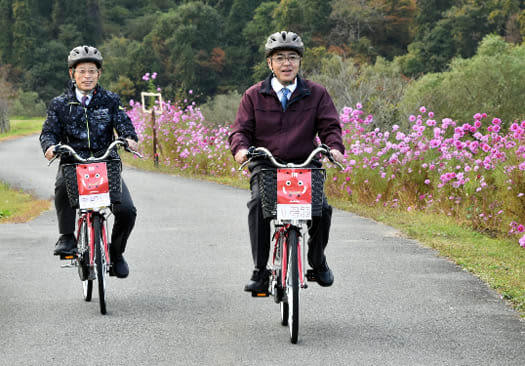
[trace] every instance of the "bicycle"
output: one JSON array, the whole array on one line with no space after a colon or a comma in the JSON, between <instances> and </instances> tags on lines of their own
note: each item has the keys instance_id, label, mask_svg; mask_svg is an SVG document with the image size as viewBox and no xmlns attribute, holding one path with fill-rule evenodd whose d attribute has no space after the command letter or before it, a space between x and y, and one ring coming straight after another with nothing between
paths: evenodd
<instances>
[{"instance_id":1,"label":"bicycle","mask_svg":"<svg viewBox=\"0 0 525 366\"><path fill-rule=\"evenodd\" d=\"M297 343L299 330L299 316L300 290L308 287L306 281L316 281L315 272L311 269L305 271L305 239L304 228L313 217L321 216L323 203L323 188L326 175L324 169L307 167L318 154L326 156L331 162L343 169L345 168L332 158L329 148L325 145L319 145L302 164L281 164L273 156L268 149L260 147L251 147L248 152L248 160L239 167L241 171L247 164L255 159L268 159L276 169L261 169L259 186L264 219L270 219L274 231L272 236L273 244L272 258L270 269L269 289L265 292L252 292L253 297L264 297L273 296L275 302L280 304L281 316L281 324L289 327L291 343Z\"/></svg>"},{"instance_id":2,"label":"bicycle","mask_svg":"<svg viewBox=\"0 0 525 366\"><path fill-rule=\"evenodd\" d=\"M61 166L62 172L65 179L68 196L71 206L78 209L77 240L77 248L73 254L60 254L60 260L71 260L70 264L61 267L77 267L83 288L83 299L88 302L92 300L93 284L94 279L98 281L98 288L100 311L103 315L107 313L106 300L106 290L107 276L112 274L108 239L109 235L106 223L111 214L109 208L112 202L118 202L121 190L121 163L119 159L108 159L112 150L119 146L123 146L126 150L142 158L139 153L129 149L126 141L119 138L111 143L102 156L85 159L78 155L72 147L64 144L59 144L54 148L55 156L48 165L52 164L57 158L64 156L72 156L78 163L66 164Z\"/></svg>"}]
</instances>

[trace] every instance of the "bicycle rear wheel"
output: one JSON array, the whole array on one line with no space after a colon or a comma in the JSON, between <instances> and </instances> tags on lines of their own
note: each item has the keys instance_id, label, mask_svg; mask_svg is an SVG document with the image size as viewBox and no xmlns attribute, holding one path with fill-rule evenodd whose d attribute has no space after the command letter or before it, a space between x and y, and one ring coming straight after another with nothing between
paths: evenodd
<instances>
[{"instance_id":1,"label":"bicycle rear wheel","mask_svg":"<svg viewBox=\"0 0 525 366\"><path fill-rule=\"evenodd\" d=\"M295 344L298 340L299 322L299 282L298 259L298 235L296 230L293 229L288 231L287 248L288 246L288 262L286 279L286 289L289 307L288 316L288 324L290 332L291 342Z\"/></svg>"},{"instance_id":2,"label":"bicycle rear wheel","mask_svg":"<svg viewBox=\"0 0 525 366\"><path fill-rule=\"evenodd\" d=\"M94 233L95 243L94 247L95 249L95 264L97 276L98 284L99 297L100 309L101 314L106 314L106 301L105 292L106 282L107 268L108 264L106 258L105 248L102 237L103 223L99 215L94 215L93 218Z\"/></svg>"},{"instance_id":3,"label":"bicycle rear wheel","mask_svg":"<svg viewBox=\"0 0 525 366\"><path fill-rule=\"evenodd\" d=\"M92 295L93 285L93 281L88 278L90 269L89 266L89 241L87 221L83 220L78 232L77 244L78 254L78 270L79 276L82 282L84 300L88 302L91 301Z\"/></svg>"}]
</instances>

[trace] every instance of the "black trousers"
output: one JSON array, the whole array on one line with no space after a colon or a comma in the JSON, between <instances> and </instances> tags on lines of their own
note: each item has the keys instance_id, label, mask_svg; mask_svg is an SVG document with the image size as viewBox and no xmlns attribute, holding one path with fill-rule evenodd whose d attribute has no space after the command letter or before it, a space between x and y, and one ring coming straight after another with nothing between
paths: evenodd
<instances>
[{"instance_id":1,"label":"black trousers","mask_svg":"<svg viewBox=\"0 0 525 366\"><path fill-rule=\"evenodd\" d=\"M260 269L266 268L269 257L270 249L270 223L271 219L264 219L259 191L259 181L257 172L265 166L260 166L250 167L252 174L250 179L251 199L247 204L249 210L248 219L250 237L252 253L255 268ZM325 194L323 200L322 216L313 218L309 227L308 253L307 258L311 267L316 268L320 267L326 260L324 252L329 240L329 233L331 224L332 208L327 202Z\"/></svg>"},{"instance_id":2,"label":"black trousers","mask_svg":"<svg viewBox=\"0 0 525 366\"><path fill-rule=\"evenodd\" d=\"M111 210L115 218L111 236L111 249L113 254L120 254L124 252L126 247L127 241L135 223L137 212L128 189L124 181L122 181L122 188L121 203L111 205ZM55 184L55 206L57 215L59 230L60 234L70 234L75 232L76 216L76 210L70 206L65 184L65 180L62 174L62 170L59 166Z\"/></svg>"}]
</instances>

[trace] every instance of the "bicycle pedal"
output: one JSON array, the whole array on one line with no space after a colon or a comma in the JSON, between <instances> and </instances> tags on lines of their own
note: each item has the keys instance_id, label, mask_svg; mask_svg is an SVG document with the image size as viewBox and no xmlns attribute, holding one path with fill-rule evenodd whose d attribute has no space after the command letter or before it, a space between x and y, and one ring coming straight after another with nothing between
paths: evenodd
<instances>
[{"instance_id":1,"label":"bicycle pedal","mask_svg":"<svg viewBox=\"0 0 525 366\"><path fill-rule=\"evenodd\" d=\"M268 292L258 292L252 291L252 297L267 297L271 294Z\"/></svg>"},{"instance_id":2,"label":"bicycle pedal","mask_svg":"<svg viewBox=\"0 0 525 366\"><path fill-rule=\"evenodd\" d=\"M76 253L73 253L69 254L62 254L58 255L60 256L60 260L72 260L76 258Z\"/></svg>"},{"instance_id":3,"label":"bicycle pedal","mask_svg":"<svg viewBox=\"0 0 525 366\"><path fill-rule=\"evenodd\" d=\"M308 269L306 273L306 277L308 281L315 282L317 282L317 279L315 271L312 269Z\"/></svg>"}]
</instances>

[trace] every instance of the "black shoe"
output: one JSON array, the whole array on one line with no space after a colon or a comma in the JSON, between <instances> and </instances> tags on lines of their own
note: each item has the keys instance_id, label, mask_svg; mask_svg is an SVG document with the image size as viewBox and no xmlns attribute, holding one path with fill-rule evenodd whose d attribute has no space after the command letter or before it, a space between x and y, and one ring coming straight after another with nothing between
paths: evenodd
<instances>
[{"instance_id":1,"label":"black shoe","mask_svg":"<svg viewBox=\"0 0 525 366\"><path fill-rule=\"evenodd\" d=\"M127 263L122 255L117 255L119 256L114 256L112 259L113 261L111 269L112 273L111 274L119 278L126 278L129 274L129 268Z\"/></svg>"},{"instance_id":2,"label":"black shoe","mask_svg":"<svg viewBox=\"0 0 525 366\"><path fill-rule=\"evenodd\" d=\"M64 234L59 237L54 250L54 255L65 255L72 254L76 251L77 245L76 240L73 234Z\"/></svg>"},{"instance_id":3,"label":"black shoe","mask_svg":"<svg viewBox=\"0 0 525 366\"><path fill-rule=\"evenodd\" d=\"M251 292L267 292L269 289L269 279L270 271L266 269L263 270L255 269L249 282L244 286L244 291Z\"/></svg>"},{"instance_id":4,"label":"black shoe","mask_svg":"<svg viewBox=\"0 0 525 366\"><path fill-rule=\"evenodd\" d=\"M328 266L325 259L323 265L318 268L314 268L316 278L319 285L323 287L328 287L332 285L334 281L334 277L333 273L329 267Z\"/></svg>"}]
</instances>

